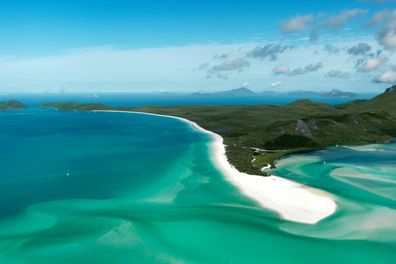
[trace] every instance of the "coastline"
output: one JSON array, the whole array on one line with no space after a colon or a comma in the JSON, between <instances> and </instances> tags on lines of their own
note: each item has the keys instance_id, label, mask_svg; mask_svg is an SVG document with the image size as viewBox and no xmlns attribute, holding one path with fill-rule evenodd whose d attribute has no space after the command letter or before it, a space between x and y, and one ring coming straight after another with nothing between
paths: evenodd
<instances>
[{"instance_id":1,"label":"coastline","mask_svg":"<svg viewBox=\"0 0 396 264\"><path fill-rule=\"evenodd\" d=\"M334 213L337 206L333 198L327 193L318 189L312 188L296 182L272 175L265 177L256 175L252 175L240 172L228 162L226 155L225 146L223 143L223 139L220 135L202 128L196 123L184 118L173 116L141 112L110 110L94 110L91 112L104 112L129 113L158 116L177 119L183 122L187 123L195 129L212 137L211 147L212 159L216 166L222 173L227 180L232 184L245 196L256 202L262 207L268 209L277 213L281 218L285 220L307 224L314 224Z\"/></svg>"}]
</instances>

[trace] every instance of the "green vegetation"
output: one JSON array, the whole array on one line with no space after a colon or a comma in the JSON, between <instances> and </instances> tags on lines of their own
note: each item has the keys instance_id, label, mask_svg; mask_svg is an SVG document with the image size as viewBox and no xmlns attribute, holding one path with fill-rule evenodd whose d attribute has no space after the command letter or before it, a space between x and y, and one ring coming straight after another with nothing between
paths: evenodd
<instances>
[{"instance_id":1,"label":"green vegetation","mask_svg":"<svg viewBox=\"0 0 396 264\"><path fill-rule=\"evenodd\" d=\"M0 102L0 111L11 110L15 110L24 109L26 106L20 102L15 100L7 100L9 101Z\"/></svg>"},{"instance_id":2,"label":"green vegetation","mask_svg":"<svg viewBox=\"0 0 396 264\"><path fill-rule=\"evenodd\" d=\"M84 111L103 110L107 110L111 108L109 107L104 105L98 104L81 104L74 102L57 102L53 103L49 103L41 105L42 108L55 108L61 111L69 111L73 110L80 111Z\"/></svg>"},{"instance_id":3,"label":"green vegetation","mask_svg":"<svg viewBox=\"0 0 396 264\"><path fill-rule=\"evenodd\" d=\"M54 103L43 105L43 107L55 107L61 110L118 110L146 112L183 117L195 122L205 129L212 131L222 136L226 145L228 159L238 170L252 174L266 174L261 172L261 168L268 164L274 166L275 161L286 155L338 145L351 145L389 142L396 134L396 87L388 89L384 93L370 100L362 101L354 101L344 105L333 106L308 100L301 100L285 105L250 105L228 106L188 106L166 107L118 108L113 108L100 105L96 105L69 103Z\"/></svg>"},{"instance_id":4,"label":"green vegetation","mask_svg":"<svg viewBox=\"0 0 396 264\"><path fill-rule=\"evenodd\" d=\"M359 113L369 112L371 111L377 113L382 110L383 111L391 114L396 115L396 103L395 99L396 89L396 85L394 86L385 90L385 92L370 100L358 100L338 106L342 109Z\"/></svg>"}]
</instances>

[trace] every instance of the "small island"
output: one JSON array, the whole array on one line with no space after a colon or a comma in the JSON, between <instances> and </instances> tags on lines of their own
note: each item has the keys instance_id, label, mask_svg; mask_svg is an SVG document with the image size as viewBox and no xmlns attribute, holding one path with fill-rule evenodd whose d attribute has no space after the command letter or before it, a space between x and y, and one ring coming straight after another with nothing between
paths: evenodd
<instances>
[{"instance_id":1,"label":"small island","mask_svg":"<svg viewBox=\"0 0 396 264\"><path fill-rule=\"evenodd\" d=\"M120 107L116 108L98 104L80 104L72 102L62 103L49 103L41 106L46 108L50 107L65 111L74 110L81 111L112 110L150 113L180 117L193 121L203 128L222 136L226 147L226 154L230 163L242 172L257 175L268 175L263 168L275 166L275 161L287 155L321 149L332 146L343 145L358 145L376 143L384 143L392 141L396 133L396 85L370 100L358 100L334 106L305 99L282 105L249 105L227 106L202 106L146 107L136 108Z\"/></svg>"},{"instance_id":2,"label":"small island","mask_svg":"<svg viewBox=\"0 0 396 264\"><path fill-rule=\"evenodd\" d=\"M22 103L18 101L14 100L10 100L6 101L0 102L0 111L13 110L17 110L24 109L26 106Z\"/></svg>"}]
</instances>

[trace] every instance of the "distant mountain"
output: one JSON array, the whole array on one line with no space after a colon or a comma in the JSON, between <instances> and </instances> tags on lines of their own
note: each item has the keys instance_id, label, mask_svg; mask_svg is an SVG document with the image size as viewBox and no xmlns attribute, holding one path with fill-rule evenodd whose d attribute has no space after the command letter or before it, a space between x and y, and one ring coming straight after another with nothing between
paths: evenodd
<instances>
[{"instance_id":1,"label":"distant mountain","mask_svg":"<svg viewBox=\"0 0 396 264\"><path fill-rule=\"evenodd\" d=\"M284 93L279 92L275 91L264 91L256 93L249 89L245 87L240 87L242 88L238 88L224 91L220 91L211 93L207 92L200 92L192 93L192 95L197 96L210 96L214 95L215 96L245 96L268 95L277 95L281 96L288 95L305 98L310 97L318 96L332 98L353 98L358 96L357 94L350 92L345 92L338 89L333 89L327 92L319 92L303 90L299 90L291 91Z\"/></svg>"},{"instance_id":2,"label":"distant mountain","mask_svg":"<svg viewBox=\"0 0 396 264\"><path fill-rule=\"evenodd\" d=\"M22 109L26 107L24 104L18 101L14 100L7 100L9 101L0 102L0 110L13 110Z\"/></svg>"},{"instance_id":3,"label":"distant mountain","mask_svg":"<svg viewBox=\"0 0 396 264\"><path fill-rule=\"evenodd\" d=\"M240 87L242 88L238 88L224 91L220 91L212 93L209 93L201 92L194 93L191 95L202 96L214 95L219 96L252 96L256 95L256 93L249 89L245 87Z\"/></svg>"},{"instance_id":4,"label":"distant mountain","mask_svg":"<svg viewBox=\"0 0 396 264\"><path fill-rule=\"evenodd\" d=\"M352 98L357 96L357 94L350 92L344 92L340 90L336 89L333 89L329 92L320 93L321 96L327 97L344 98Z\"/></svg>"},{"instance_id":5,"label":"distant mountain","mask_svg":"<svg viewBox=\"0 0 396 264\"><path fill-rule=\"evenodd\" d=\"M352 98L357 96L357 94L350 92L345 92L338 89L332 89L331 91L327 92L319 92L300 90L293 91L286 93L289 95L297 96L301 97L308 96L320 96L324 97L341 98Z\"/></svg>"},{"instance_id":6,"label":"distant mountain","mask_svg":"<svg viewBox=\"0 0 396 264\"><path fill-rule=\"evenodd\" d=\"M255 95L255 93L249 89L245 87L240 87L242 88L231 89L231 90L219 92L218 92L214 94L220 95L235 96L251 96Z\"/></svg>"}]
</instances>

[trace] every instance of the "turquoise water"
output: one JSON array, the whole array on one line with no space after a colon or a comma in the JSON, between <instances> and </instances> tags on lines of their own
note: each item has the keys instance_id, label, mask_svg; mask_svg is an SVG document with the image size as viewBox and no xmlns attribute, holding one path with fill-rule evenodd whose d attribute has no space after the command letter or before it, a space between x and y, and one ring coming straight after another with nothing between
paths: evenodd
<instances>
[{"instance_id":1,"label":"turquoise water","mask_svg":"<svg viewBox=\"0 0 396 264\"><path fill-rule=\"evenodd\" d=\"M337 239L361 239L384 243L395 251L396 247L396 143L383 145L373 145L350 147L337 147L302 155L295 155L278 162L276 174L299 182L325 190L333 194L338 202L338 210L336 214L313 230L306 230L308 235L330 237Z\"/></svg>"},{"instance_id":2,"label":"turquoise water","mask_svg":"<svg viewBox=\"0 0 396 264\"><path fill-rule=\"evenodd\" d=\"M337 200L340 210L334 215L313 226L283 221L272 212L261 208L241 195L235 187L228 183L211 162L209 150L210 137L175 119L134 114L114 113L86 113L28 109L23 111L0 113L0 263L305 263L394 263L396 258L395 225L395 145L369 146L370 151L342 148L293 157L281 161L277 174L328 190Z\"/></svg>"}]
</instances>

